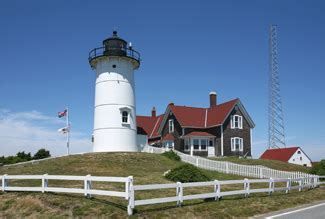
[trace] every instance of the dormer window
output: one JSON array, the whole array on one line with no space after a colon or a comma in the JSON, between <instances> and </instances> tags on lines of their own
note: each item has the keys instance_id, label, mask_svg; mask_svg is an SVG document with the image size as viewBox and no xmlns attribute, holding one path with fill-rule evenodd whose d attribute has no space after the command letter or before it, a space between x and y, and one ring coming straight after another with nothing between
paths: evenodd
<instances>
[{"instance_id":1,"label":"dormer window","mask_svg":"<svg viewBox=\"0 0 325 219\"><path fill-rule=\"evenodd\" d=\"M122 111L122 123L124 124L128 124L129 122L129 118L128 120L129 114L130 113L126 111Z\"/></svg>"},{"instance_id":2,"label":"dormer window","mask_svg":"<svg viewBox=\"0 0 325 219\"><path fill-rule=\"evenodd\" d=\"M170 119L168 125L169 123L169 133L173 133L174 131L174 123L173 119Z\"/></svg>"},{"instance_id":3,"label":"dormer window","mask_svg":"<svg viewBox=\"0 0 325 219\"><path fill-rule=\"evenodd\" d=\"M231 129L237 129L235 128L242 129L243 127L242 120L242 116L237 115L233 115L232 117L231 115Z\"/></svg>"}]
</instances>

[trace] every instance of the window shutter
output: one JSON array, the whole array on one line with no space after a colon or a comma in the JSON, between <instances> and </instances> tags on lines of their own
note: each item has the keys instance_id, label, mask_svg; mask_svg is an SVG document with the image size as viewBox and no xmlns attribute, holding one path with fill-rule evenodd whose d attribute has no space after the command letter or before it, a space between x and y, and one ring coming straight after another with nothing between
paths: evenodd
<instances>
[{"instance_id":1,"label":"window shutter","mask_svg":"<svg viewBox=\"0 0 325 219\"><path fill-rule=\"evenodd\" d=\"M240 151L243 151L243 140L244 139L240 138Z\"/></svg>"},{"instance_id":2,"label":"window shutter","mask_svg":"<svg viewBox=\"0 0 325 219\"><path fill-rule=\"evenodd\" d=\"M242 117L241 115L239 118L239 128L242 129L243 128Z\"/></svg>"}]
</instances>

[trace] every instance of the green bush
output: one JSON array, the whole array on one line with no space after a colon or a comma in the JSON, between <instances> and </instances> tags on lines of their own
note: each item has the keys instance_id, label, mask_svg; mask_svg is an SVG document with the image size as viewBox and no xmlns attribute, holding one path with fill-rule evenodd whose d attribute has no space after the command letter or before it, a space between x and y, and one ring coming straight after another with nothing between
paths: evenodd
<instances>
[{"instance_id":1,"label":"green bush","mask_svg":"<svg viewBox=\"0 0 325 219\"><path fill-rule=\"evenodd\" d=\"M321 176L325 176L325 160L321 160L321 161L313 166L310 172L312 173L310 174L313 174Z\"/></svg>"},{"instance_id":2,"label":"green bush","mask_svg":"<svg viewBox=\"0 0 325 219\"><path fill-rule=\"evenodd\" d=\"M166 178L172 181L177 182L192 182L209 181L211 180L208 176L204 174L201 170L194 166L190 164L185 164L173 169L165 175Z\"/></svg>"},{"instance_id":3,"label":"green bush","mask_svg":"<svg viewBox=\"0 0 325 219\"><path fill-rule=\"evenodd\" d=\"M162 155L172 160L179 161L182 159L174 152L172 151L166 151L168 152L164 152Z\"/></svg>"},{"instance_id":4,"label":"green bush","mask_svg":"<svg viewBox=\"0 0 325 219\"><path fill-rule=\"evenodd\" d=\"M33 160L43 159L46 158L51 157L50 153L51 152L43 148L41 149L39 149L35 154L33 158Z\"/></svg>"}]
</instances>

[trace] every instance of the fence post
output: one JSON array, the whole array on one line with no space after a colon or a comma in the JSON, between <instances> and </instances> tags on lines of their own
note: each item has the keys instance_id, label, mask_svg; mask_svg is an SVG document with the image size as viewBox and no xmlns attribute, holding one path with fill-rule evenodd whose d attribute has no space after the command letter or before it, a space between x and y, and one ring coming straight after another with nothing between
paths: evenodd
<instances>
[{"instance_id":1,"label":"fence post","mask_svg":"<svg viewBox=\"0 0 325 219\"><path fill-rule=\"evenodd\" d=\"M85 195L87 198L91 198L91 193L90 195L89 190L91 190L91 175L89 174L87 175L86 176L84 181L84 185Z\"/></svg>"},{"instance_id":2,"label":"fence post","mask_svg":"<svg viewBox=\"0 0 325 219\"><path fill-rule=\"evenodd\" d=\"M129 176L128 178L129 186L128 184L129 189L128 194L128 204L127 211L129 216L131 216L133 214L133 210L135 206L134 199L135 201L135 197L133 185L133 176Z\"/></svg>"},{"instance_id":3,"label":"fence post","mask_svg":"<svg viewBox=\"0 0 325 219\"><path fill-rule=\"evenodd\" d=\"M196 166L199 167L199 159L200 158L196 157Z\"/></svg>"},{"instance_id":4,"label":"fence post","mask_svg":"<svg viewBox=\"0 0 325 219\"><path fill-rule=\"evenodd\" d=\"M263 177L263 168L260 167L259 169L260 171L260 175L259 173L261 180Z\"/></svg>"},{"instance_id":5,"label":"fence post","mask_svg":"<svg viewBox=\"0 0 325 219\"><path fill-rule=\"evenodd\" d=\"M177 182L176 195L178 197L177 206L180 207L181 207L183 200L183 189L182 184L181 182Z\"/></svg>"},{"instance_id":6,"label":"fence post","mask_svg":"<svg viewBox=\"0 0 325 219\"><path fill-rule=\"evenodd\" d=\"M316 175L316 185L318 188L319 184L319 177L320 176Z\"/></svg>"},{"instance_id":7,"label":"fence post","mask_svg":"<svg viewBox=\"0 0 325 219\"><path fill-rule=\"evenodd\" d=\"M226 173L229 174L229 163L227 161L226 166Z\"/></svg>"},{"instance_id":8,"label":"fence post","mask_svg":"<svg viewBox=\"0 0 325 219\"><path fill-rule=\"evenodd\" d=\"M130 185L132 180L133 182L133 176L128 176L126 181L125 182L125 191L127 194L125 198L127 200L129 200L131 190L130 189Z\"/></svg>"},{"instance_id":9,"label":"fence post","mask_svg":"<svg viewBox=\"0 0 325 219\"><path fill-rule=\"evenodd\" d=\"M215 200L219 200L220 198L220 184L218 180L214 180L214 191L216 194Z\"/></svg>"},{"instance_id":10,"label":"fence post","mask_svg":"<svg viewBox=\"0 0 325 219\"><path fill-rule=\"evenodd\" d=\"M48 179L47 178L48 174L44 174L42 178L42 193L46 192L45 191L48 186Z\"/></svg>"},{"instance_id":11,"label":"fence post","mask_svg":"<svg viewBox=\"0 0 325 219\"><path fill-rule=\"evenodd\" d=\"M2 191L5 192L5 187L7 186L7 182L6 178L7 174L6 174L2 176Z\"/></svg>"},{"instance_id":12,"label":"fence post","mask_svg":"<svg viewBox=\"0 0 325 219\"><path fill-rule=\"evenodd\" d=\"M313 175L313 179L312 177L313 181L313 188L316 188L317 184L317 180L316 175Z\"/></svg>"},{"instance_id":13,"label":"fence post","mask_svg":"<svg viewBox=\"0 0 325 219\"><path fill-rule=\"evenodd\" d=\"M299 192L303 191L302 190L302 186L303 188L302 184L303 186L302 179L299 179L298 183L299 181Z\"/></svg>"},{"instance_id":14,"label":"fence post","mask_svg":"<svg viewBox=\"0 0 325 219\"><path fill-rule=\"evenodd\" d=\"M246 190L245 197L248 197L250 193L249 192L250 188L250 184L248 179L246 177L244 180L244 190Z\"/></svg>"},{"instance_id":15,"label":"fence post","mask_svg":"<svg viewBox=\"0 0 325 219\"><path fill-rule=\"evenodd\" d=\"M274 194L275 183L273 178L271 176L269 183L269 189L270 189L269 194L270 196L273 192Z\"/></svg>"},{"instance_id":16,"label":"fence post","mask_svg":"<svg viewBox=\"0 0 325 219\"><path fill-rule=\"evenodd\" d=\"M287 183L286 188L287 186L286 193L290 193L289 192L291 188L291 179L289 176Z\"/></svg>"}]
</instances>

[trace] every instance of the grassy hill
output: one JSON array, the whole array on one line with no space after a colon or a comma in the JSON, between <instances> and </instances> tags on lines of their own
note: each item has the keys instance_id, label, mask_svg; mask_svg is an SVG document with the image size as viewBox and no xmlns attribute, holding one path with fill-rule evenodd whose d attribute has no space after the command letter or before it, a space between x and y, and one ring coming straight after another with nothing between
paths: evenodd
<instances>
[{"instance_id":1,"label":"grassy hill","mask_svg":"<svg viewBox=\"0 0 325 219\"><path fill-rule=\"evenodd\" d=\"M76 155L44 161L38 164L12 167L0 167L0 175L5 174L40 174L77 175L85 175L90 174L96 176L134 176L134 184L171 183L163 177L163 173L182 164L182 162L171 160L161 155L142 153L92 153L94 154ZM319 188L314 190L299 192L293 192L287 195L280 193L276 193L270 197L266 194L257 194L245 199L239 196L229 197L225 197L221 202L198 200L185 202L182 208L175 207L175 203L169 203L157 205L140 206L136 208L136 214L131 217L150 218L162 218L166 217L177 218L191 218L195 217L206 218L240 217L246 217L267 212L310 202L314 200L321 200L325 199L325 188ZM0 217L9 217L52 218L92 216L114 218L123 218L127 217L126 208L127 202L121 198L117 198L96 196L90 199L87 199L80 195L45 193L12 192L4 193L0 193ZM168 194L175 195L175 190L161 190L152 192L145 191L136 194L136 198L161 197ZM241 179L242 177L230 175L204 170L204 173L213 178L221 180L234 179ZM54 180L49 182L50 186L78 187L82 188L83 182L63 181L56 181ZM114 183L96 183L94 187L104 189L124 190L123 185ZM39 181L14 181L10 184L19 185L31 185L35 186L40 185ZM192 193L212 188L195 188L187 193Z\"/></svg>"},{"instance_id":2,"label":"grassy hill","mask_svg":"<svg viewBox=\"0 0 325 219\"><path fill-rule=\"evenodd\" d=\"M310 170L310 168L298 165L292 164L285 162L273 160L252 159L241 159L237 157L225 157L221 158L211 158L211 159L219 161L227 161L239 164L248 165L260 165L274 169L278 170L289 171L298 171L308 173Z\"/></svg>"}]
</instances>

